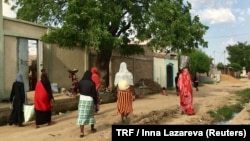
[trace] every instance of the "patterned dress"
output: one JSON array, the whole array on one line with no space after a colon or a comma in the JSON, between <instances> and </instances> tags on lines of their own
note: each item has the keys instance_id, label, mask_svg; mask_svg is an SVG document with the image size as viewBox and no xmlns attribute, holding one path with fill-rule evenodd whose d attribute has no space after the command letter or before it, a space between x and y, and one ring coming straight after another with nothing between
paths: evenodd
<instances>
[{"instance_id":1,"label":"patterned dress","mask_svg":"<svg viewBox=\"0 0 250 141\"><path fill-rule=\"evenodd\" d=\"M189 115L194 115L195 113L193 107L193 96L192 83L191 79L190 74L187 68L184 68L180 74L179 77L177 85L178 85L180 94L180 104L182 112L183 112Z\"/></svg>"},{"instance_id":2,"label":"patterned dress","mask_svg":"<svg viewBox=\"0 0 250 141\"><path fill-rule=\"evenodd\" d=\"M91 96L87 96L81 95L80 96L78 107L78 114L77 125L88 125L95 124L94 111L94 102L92 97Z\"/></svg>"},{"instance_id":3,"label":"patterned dress","mask_svg":"<svg viewBox=\"0 0 250 141\"><path fill-rule=\"evenodd\" d=\"M126 90L118 90L117 95L117 107L118 113L122 114L123 113L125 114L129 114L133 112L133 107L132 105L133 101L133 97L131 89L130 88Z\"/></svg>"}]
</instances>

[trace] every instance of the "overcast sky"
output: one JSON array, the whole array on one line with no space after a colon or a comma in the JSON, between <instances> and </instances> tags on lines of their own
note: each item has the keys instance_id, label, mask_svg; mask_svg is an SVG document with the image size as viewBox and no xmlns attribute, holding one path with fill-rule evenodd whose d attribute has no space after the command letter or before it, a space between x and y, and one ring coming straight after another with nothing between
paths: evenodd
<instances>
[{"instance_id":1,"label":"overcast sky","mask_svg":"<svg viewBox=\"0 0 250 141\"><path fill-rule=\"evenodd\" d=\"M16 16L15 12L11 11L10 8L11 6L5 3L4 4L4 0L0 0L2 1L3 9L3 16L14 18L16 17ZM11 2L10 1L10 3L11 3Z\"/></svg>"},{"instance_id":2,"label":"overcast sky","mask_svg":"<svg viewBox=\"0 0 250 141\"><path fill-rule=\"evenodd\" d=\"M192 8L191 13L200 17L201 22L209 27L209 29L204 37L207 42L208 40L208 48L202 50L208 55L214 59L214 63L216 64L220 62L228 64L227 57L226 46L231 45L237 44L237 42L247 42L247 44L250 44L250 0L187 0L192 4ZM9 17L15 18L15 13L9 9L11 8L7 4L3 3L3 15Z\"/></svg>"}]
</instances>

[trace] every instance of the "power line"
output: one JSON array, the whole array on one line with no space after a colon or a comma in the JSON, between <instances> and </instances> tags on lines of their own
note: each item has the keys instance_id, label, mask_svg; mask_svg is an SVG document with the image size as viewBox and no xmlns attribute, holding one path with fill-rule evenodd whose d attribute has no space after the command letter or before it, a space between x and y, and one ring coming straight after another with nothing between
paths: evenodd
<instances>
[{"instance_id":1,"label":"power line","mask_svg":"<svg viewBox=\"0 0 250 141\"><path fill-rule=\"evenodd\" d=\"M213 36L209 37L205 37L208 38L225 38L239 36L250 35L250 33L244 33L242 34L235 34L222 36L215 36L211 37Z\"/></svg>"}]
</instances>

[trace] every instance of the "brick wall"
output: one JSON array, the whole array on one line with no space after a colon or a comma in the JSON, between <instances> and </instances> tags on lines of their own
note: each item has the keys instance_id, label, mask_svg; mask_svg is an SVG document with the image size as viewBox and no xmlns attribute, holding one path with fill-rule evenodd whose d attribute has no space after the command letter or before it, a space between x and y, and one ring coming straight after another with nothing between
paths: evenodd
<instances>
[{"instance_id":1,"label":"brick wall","mask_svg":"<svg viewBox=\"0 0 250 141\"><path fill-rule=\"evenodd\" d=\"M145 46L145 54L143 55L133 55L129 57L121 56L119 54L115 53L113 53L110 61L111 65L111 68L109 76L111 76L111 80L109 80L111 84L110 85L112 88L115 75L119 70L120 64L122 62L126 62L127 64L127 69L133 74L134 84L139 83L137 82L141 79L152 79L153 81L153 52L148 49ZM90 53L89 56L89 66L91 67L93 66L97 66L95 65L97 58L97 57L95 53ZM104 81L103 79L102 81Z\"/></svg>"}]
</instances>

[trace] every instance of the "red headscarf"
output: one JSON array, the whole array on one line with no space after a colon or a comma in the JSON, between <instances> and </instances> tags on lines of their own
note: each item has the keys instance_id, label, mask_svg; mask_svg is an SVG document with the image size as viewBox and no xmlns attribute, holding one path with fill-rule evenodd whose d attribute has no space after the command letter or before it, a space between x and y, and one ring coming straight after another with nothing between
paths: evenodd
<instances>
[{"instance_id":1,"label":"red headscarf","mask_svg":"<svg viewBox=\"0 0 250 141\"><path fill-rule=\"evenodd\" d=\"M100 78L98 74L97 73L97 68L96 67L92 67L91 69L92 77L91 77L93 81L94 81L96 86L96 90L98 91L99 87L100 89L101 83Z\"/></svg>"}]
</instances>

